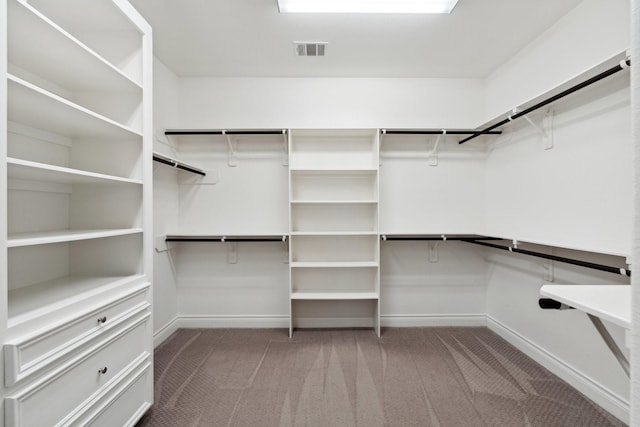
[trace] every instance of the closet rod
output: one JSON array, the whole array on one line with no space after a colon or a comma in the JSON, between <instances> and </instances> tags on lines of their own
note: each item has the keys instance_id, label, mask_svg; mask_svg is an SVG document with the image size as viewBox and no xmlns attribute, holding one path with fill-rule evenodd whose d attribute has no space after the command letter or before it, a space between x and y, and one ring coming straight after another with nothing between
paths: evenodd
<instances>
[{"instance_id":1,"label":"closet rod","mask_svg":"<svg viewBox=\"0 0 640 427\"><path fill-rule=\"evenodd\" d=\"M473 135L459 141L460 145L487 132L504 125L516 119L526 115L532 112L562 98L612 75L626 68L632 64L629 58L619 64L585 81L575 85L522 111L518 112L495 124L473 134Z\"/></svg>"},{"instance_id":2,"label":"closet rod","mask_svg":"<svg viewBox=\"0 0 640 427\"><path fill-rule=\"evenodd\" d=\"M563 257L525 250L512 247L508 247L479 241L472 239L465 240L469 243L522 254L546 259L565 263L615 274L627 276L631 276L631 271L626 269L599 264Z\"/></svg>"},{"instance_id":3,"label":"closet rod","mask_svg":"<svg viewBox=\"0 0 640 427\"><path fill-rule=\"evenodd\" d=\"M502 131L487 131L461 130L445 130L445 132L442 130L396 130L382 129L381 133L388 135L444 135L442 134L451 135L471 135L480 134L488 134L497 135L502 134Z\"/></svg>"},{"instance_id":4,"label":"closet rod","mask_svg":"<svg viewBox=\"0 0 640 427\"><path fill-rule=\"evenodd\" d=\"M165 237L165 242L286 242L286 236L277 236L243 237L208 236L206 237L192 237L170 236Z\"/></svg>"},{"instance_id":5,"label":"closet rod","mask_svg":"<svg viewBox=\"0 0 640 427\"><path fill-rule=\"evenodd\" d=\"M481 240L504 240L504 239L495 237L481 236L422 236L414 235L416 236L408 235L381 235L382 240L387 241L471 241L476 239Z\"/></svg>"},{"instance_id":6,"label":"closet rod","mask_svg":"<svg viewBox=\"0 0 640 427\"><path fill-rule=\"evenodd\" d=\"M203 176L206 176L206 173L202 171L182 164L176 161L154 155L153 158L154 161L170 166L174 167L193 173Z\"/></svg>"},{"instance_id":7,"label":"closet rod","mask_svg":"<svg viewBox=\"0 0 640 427\"><path fill-rule=\"evenodd\" d=\"M166 130L164 135L224 135L222 134L231 135L280 135L287 134L287 129L281 129L279 130Z\"/></svg>"}]
</instances>

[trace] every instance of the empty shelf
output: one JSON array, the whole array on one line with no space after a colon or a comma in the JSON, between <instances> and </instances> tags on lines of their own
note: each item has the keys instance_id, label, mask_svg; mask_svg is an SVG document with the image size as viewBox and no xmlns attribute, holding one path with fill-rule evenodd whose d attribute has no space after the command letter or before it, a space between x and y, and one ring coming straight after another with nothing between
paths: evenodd
<instances>
[{"instance_id":1,"label":"empty shelf","mask_svg":"<svg viewBox=\"0 0 640 427\"><path fill-rule=\"evenodd\" d=\"M8 158L8 177L16 179L42 181L66 184L86 183L93 184L125 183L130 184L137 184L141 185L143 181L102 174L45 164L20 159Z\"/></svg>"},{"instance_id":2,"label":"empty shelf","mask_svg":"<svg viewBox=\"0 0 640 427\"><path fill-rule=\"evenodd\" d=\"M374 292L295 292L291 294L291 300L378 300L378 295Z\"/></svg>"},{"instance_id":3,"label":"empty shelf","mask_svg":"<svg viewBox=\"0 0 640 427\"><path fill-rule=\"evenodd\" d=\"M540 295L560 302L627 329L631 328L631 285L543 285L540 291Z\"/></svg>"},{"instance_id":4,"label":"empty shelf","mask_svg":"<svg viewBox=\"0 0 640 427\"><path fill-rule=\"evenodd\" d=\"M119 236L133 234L142 233L142 228L128 228L124 229L109 229L87 230L62 230L42 232L16 233L10 234L7 243L8 248L16 247L56 243L102 238Z\"/></svg>"}]
</instances>

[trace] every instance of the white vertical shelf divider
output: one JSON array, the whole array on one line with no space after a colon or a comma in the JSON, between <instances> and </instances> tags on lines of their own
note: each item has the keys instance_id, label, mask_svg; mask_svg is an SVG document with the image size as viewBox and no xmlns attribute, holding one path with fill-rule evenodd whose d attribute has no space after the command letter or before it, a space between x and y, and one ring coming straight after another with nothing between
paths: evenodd
<instances>
[{"instance_id":1,"label":"white vertical shelf divider","mask_svg":"<svg viewBox=\"0 0 640 427\"><path fill-rule=\"evenodd\" d=\"M292 337L295 327L320 327L327 326L350 327L371 326L380 337L380 274L379 270L380 248L378 225L379 151L379 134L377 130L294 130L289 132L289 184L290 206L289 212L290 236L290 313L289 332Z\"/></svg>"}]
</instances>

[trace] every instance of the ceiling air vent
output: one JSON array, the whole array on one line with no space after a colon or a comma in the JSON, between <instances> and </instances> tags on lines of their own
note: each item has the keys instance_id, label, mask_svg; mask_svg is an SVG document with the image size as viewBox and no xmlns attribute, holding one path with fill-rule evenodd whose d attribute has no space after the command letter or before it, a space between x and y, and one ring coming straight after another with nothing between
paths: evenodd
<instances>
[{"instance_id":1,"label":"ceiling air vent","mask_svg":"<svg viewBox=\"0 0 640 427\"><path fill-rule=\"evenodd\" d=\"M297 56L305 56L312 57L321 56L325 56L327 42L294 42L295 50Z\"/></svg>"}]
</instances>

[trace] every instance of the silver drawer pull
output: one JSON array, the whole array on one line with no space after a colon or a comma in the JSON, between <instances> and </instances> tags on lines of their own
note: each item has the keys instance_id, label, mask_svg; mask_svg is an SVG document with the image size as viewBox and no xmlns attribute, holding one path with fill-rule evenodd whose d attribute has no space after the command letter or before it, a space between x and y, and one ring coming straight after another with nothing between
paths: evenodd
<instances>
[{"instance_id":1,"label":"silver drawer pull","mask_svg":"<svg viewBox=\"0 0 640 427\"><path fill-rule=\"evenodd\" d=\"M104 368L98 369L98 373L102 374L106 374L108 369L106 366Z\"/></svg>"},{"instance_id":2,"label":"silver drawer pull","mask_svg":"<svg viewBox=\"0 0 640 427\"><path fill-rule=\"evenodd\" d=\"M97 321L99 324L103 324L106 323L107 319L107 317L105 316L98 318Z\"/></svg>"}]
</instances>

